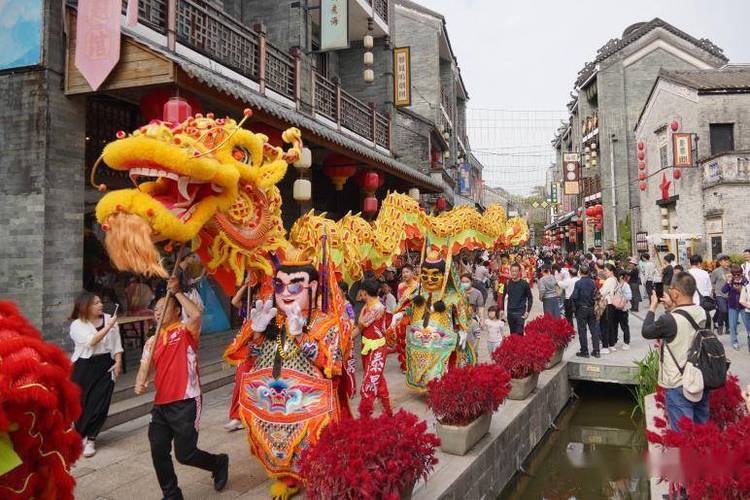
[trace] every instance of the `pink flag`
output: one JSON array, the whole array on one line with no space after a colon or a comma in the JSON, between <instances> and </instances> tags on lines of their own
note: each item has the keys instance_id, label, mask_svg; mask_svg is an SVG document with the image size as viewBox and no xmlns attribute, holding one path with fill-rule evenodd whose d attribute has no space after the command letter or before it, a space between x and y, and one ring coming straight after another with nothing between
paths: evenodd
<instances>
[{"instance_id":1,"label":"pink flag","mask_svg":"<svg viewBox=\"0 0 750 500\"><path fill-rule=\"evenodd\" d=\"M138 14L139 0L128 0L127 9L127 26L132 27L136 26L138 22Z\"/></svg>"},{"instance_id":2,"label":"pink flag","mask_svg":"<svg viewBox=\"0 0 750 500\"><path fill-rule=\"evenodd\" d=\"M93 90L97 90L119 61L120 53L120 30L121 0L78 0L78 14L76 28L76 42L75 65L87 81Z\"/></svg>"}]
</instances>

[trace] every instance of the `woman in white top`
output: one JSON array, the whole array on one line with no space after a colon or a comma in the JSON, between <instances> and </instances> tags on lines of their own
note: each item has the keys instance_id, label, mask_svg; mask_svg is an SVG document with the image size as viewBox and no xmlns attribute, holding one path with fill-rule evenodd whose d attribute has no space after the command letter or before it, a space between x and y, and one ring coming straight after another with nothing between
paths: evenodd
<instances>
[{"instance_id":1,"label":"woman in white top","mask_svg":"<svg viewBox=\"0 0 750 500\"><path fill-rule=\"evenodd\" d=\"M601 354L608 354L612 351L616 351L615 346L617 336L616 309L612 304L612 299L618 284L616 273L616 269L614 265L608 263L604 265L603 272L604 281L600 289L600 293L607 305L605 311L600 320L602 344Z\"/></svg>"},{"instance_id":2,"label":"woman in white top","mask_svg":"<svg viewBox=\"0 0 750 500\"><path fill-rule=\"evenodd\" d=\"M103 313L103 305L99 297L89 292L83 292L77 297L71 317L70 336L74 343L72 380L81 387L81 400L82 414L74 426L83 439L84 456L89 457L95 454L95 440L107 417L116 379L121 372L123 350L116 317Z\"/></svg>"}]
</instances>

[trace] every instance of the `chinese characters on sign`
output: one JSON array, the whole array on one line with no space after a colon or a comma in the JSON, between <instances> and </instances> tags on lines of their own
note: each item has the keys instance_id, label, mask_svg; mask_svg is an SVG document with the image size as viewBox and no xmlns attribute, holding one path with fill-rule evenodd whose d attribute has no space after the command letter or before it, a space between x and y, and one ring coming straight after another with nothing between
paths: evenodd
<instances>
[{"instance_id":1,"label":"chinese characters on sign","mask_svg":"<svg viewBox=\"0 0 750 500\"><path fill-rule=\"evenodd\" d=\"M321 0L321 38L320 51L349 48L348 35L348 0Z\"/></svg>"},{"instance_id":2,"label":"chinese characters on sign","mask_svg":"<svg viewBox=\"0 0 750 500\"><path fill-rule=\"evenodd\" d=\"M673 153L674 167L693 167L692 134L688 133L674 133L672 137L673 141Z\"/></svg>"},{"instance_id":3,"label":"chinese characters on sign","mask_svg":"<svg viewBox=\"0 0 750 500\"><path fill-rule=\"evenodd\" d=\"M410 47L402 47L400 48L394 48L394 87L395 107L411 106L410 60Z\"/></svg>"},{"instance_id":4,"label":"chinese characters on sign","mask_svg":"<svg viewBox=\"0 0 750 500\"><path fill-rule=\"evenodd\" d=\"M78 14L76 28L75 66L82 74L93 90L97 90L114 68L119 60L120 54L120 13L122 4L120 0L80 0L78 6Z\"/></svg>"},{"instance_id":5,"label":"chinese characters on sign","mask_svg":"<svg viewBox=\"0 0 750 500\"><path fill-rule=\"evenodd\" d=\"M565 195L576 195L580 194L580 157L579 153L563 153L563 190Z\"/></svg>"}]
</instances>

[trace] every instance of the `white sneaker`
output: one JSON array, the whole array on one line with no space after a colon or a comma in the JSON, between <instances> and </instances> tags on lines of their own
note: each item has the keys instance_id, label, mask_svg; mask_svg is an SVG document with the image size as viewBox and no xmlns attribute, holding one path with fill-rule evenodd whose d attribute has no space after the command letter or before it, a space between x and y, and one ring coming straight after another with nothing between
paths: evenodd
<instances>
[{"instance_id":1,"label":"white sneaker","mask_svg":"<svg viewBox=\"0 0 750 500\"><path fill-rule=\"evenodd\" d=\"M85 437L84 442L84 447L83 456L87 458L94 456L96 454L95 441L86 439Z\"/></svg>"},{"instance_id":2,"label":"white sneaker","mask_svg":"<svg viewBox=\"0 0 750 500\"><path fill-rule=\"evenodd\" d=\"M602 348L600 351L601 354L610 354L610 352L609 348Z\"/></svg>"},{"instance_id":3,"label":"white sneaker","mask_svg":"<svg viewBox=\"0 0 750 500\"><path fill-rule=\"evenodd\" d=\"M631 350L630 349L630 348L629 344L625 344L622 346L622 350L627 351Z\"/></svg>"},{"instance_id":4,"label":"white sneaker","mask_svg":"<svg viewBox=\"0 0 750 500\"><path fill-rule=\"evenodd\" d=\"M615 346L610 346L609 349L609 351L613 352L617 352L615 351L617 350Z\"/></svg>"},{"instance_id":5,"label":"white sneaker","mask_svg":"<svg viewBox=\"0 0 750 500\"><path fill-rule=\"evenodd\" d=\"M240 420L236 419L232 419L223 426L226 431L228 432L232 432L243 429L244 427L243 423Z\"/></svg>"}]
</instances>

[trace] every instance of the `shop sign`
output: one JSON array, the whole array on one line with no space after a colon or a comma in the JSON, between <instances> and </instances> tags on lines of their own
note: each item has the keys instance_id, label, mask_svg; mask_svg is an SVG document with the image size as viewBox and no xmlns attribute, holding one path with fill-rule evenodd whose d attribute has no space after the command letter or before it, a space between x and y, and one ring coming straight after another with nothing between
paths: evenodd
<instances>
[{"instance_id":1,"label":"shop sign","mask_svg":"<svg viewBox=\"0 0 750 500\"><path fill-rule=\"evenodd\" d=\"M575 152L563 154L563 173L564 177L563 182L563 190L565 195L576 195L580 194L580 154Z\"/></svg>"},{"instance_id":2,"label":"shop sign","mask_svg":"<svg viewBox=\"0 0 750 500\"><path fill-rule=\"evenodd\" d=\"M394 48L394 85L395 107L404 107L412 105L411 103L410 47L402 47L398 48Z\"/></svg>"},{"instance_id":3,"label":"shop sign","mask_svg":"<svg viewBox=\"0 0 750 500\"><path fill-rule=\"evenodd\" d=\"M348 0L321 0L321 23L320 50L322 51L349 48L348 35Z\"/></svg>"},{"instance_id":4,"label":"shop sign","mask_svg":"<svg viewBox=\"0 0 750 500\"><path fill-rule=\"evenodd\" d=\"M693 149L692 133L674 133L672 137L673 143L673 153L674 167L694 167L695 165L693 161Z\"/></svg>"},{"instance_id":5,"label":"shop sign","mask_svg":"<svg viewBox=\"0 0 750 500\"><path fill-rule=\"evenodd\" d=\"M640 231L636 233L636 250L639 252L648 252L648 239L647 241L648 232L644 231Z\"/></svg>"}]
</instances>

